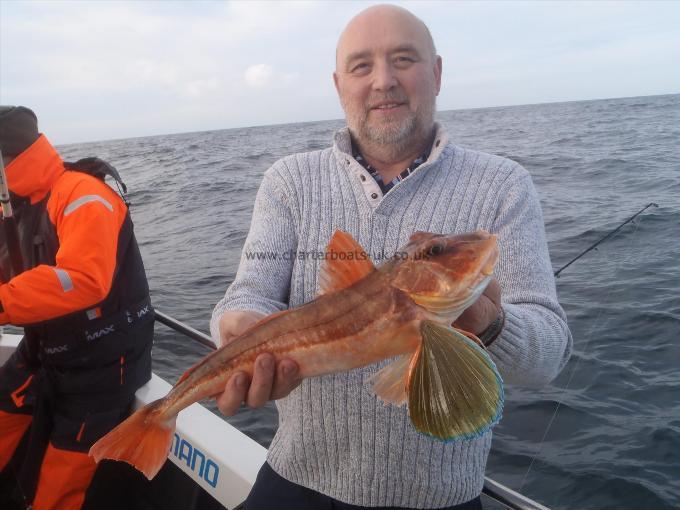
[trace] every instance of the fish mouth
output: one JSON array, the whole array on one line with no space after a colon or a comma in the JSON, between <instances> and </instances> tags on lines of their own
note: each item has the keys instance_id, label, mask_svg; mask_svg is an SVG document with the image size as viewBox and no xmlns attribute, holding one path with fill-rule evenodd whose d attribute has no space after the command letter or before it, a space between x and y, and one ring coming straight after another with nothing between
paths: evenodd
<instances>
[{"instance_id":1,"label":"fish mouth","mask_svg":"<svg viewBox=\"0 0 680 510\"><path fill-rule=\"evenodd\" d=\"M486 240L485 247L487 250L486 260L482 264L480 272L483 276L489 276L493 274L494 268L499 258L500 254L497 241L497 236L493 234L489 234L489 236Z\"/></svg>"}]
</instances>

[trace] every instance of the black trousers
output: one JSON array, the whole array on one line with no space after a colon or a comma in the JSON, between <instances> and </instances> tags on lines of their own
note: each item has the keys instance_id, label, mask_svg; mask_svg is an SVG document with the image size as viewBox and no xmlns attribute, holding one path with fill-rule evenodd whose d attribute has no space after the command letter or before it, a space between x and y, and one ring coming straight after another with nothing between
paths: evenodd
<instances>
[{"instance_id":1,"label":"black trousers","mask_svg":"<svg viewBox=\"0 0 680 510\"><path fill-rule=\"evenodd\" d=\"M245 504L245 510L358 510L369 509L369 507L362 507L341 502L310 489L293 483L278 475L266 462L259 472L255 483ZM481 498L478 497L465 503L445 508L440 510L482 510ZM401 507L370 507L370 510L408 510Z\"/></svg>"}]
</instances>

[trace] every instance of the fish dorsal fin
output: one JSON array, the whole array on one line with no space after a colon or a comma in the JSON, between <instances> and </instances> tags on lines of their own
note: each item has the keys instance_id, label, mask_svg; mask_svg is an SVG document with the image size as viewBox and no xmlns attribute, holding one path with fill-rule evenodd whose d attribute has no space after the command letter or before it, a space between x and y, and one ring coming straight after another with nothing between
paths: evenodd
<instances>
[{"instance_id":1,"label":"fish dorsal fin","mask_svg":"<svg viewBox=\"0 0 680 510\"><path fill-rule=\"evenodd\" d=\"M414 426L421 432L439 439L447 441L480 437L500 420L504 397L502 379L487 353L466 336L452 328L424 320L421 326L422 342L412 360L407 390L408 394L409 415Z\"/></svg>"},{"instance_id":2,"label":"fish dorsal fin","mask_svg":"<svg viewBox=\"0 0 680 510\"><path fill-rule=\"evenodd\" d=\"M343 231L337 230L333 235L326 249L326 255L321 267L319 278L320 295L338 291L348 287L369 274L376 269L365 251L351 235Z\"/></svg>"}]
</instances>

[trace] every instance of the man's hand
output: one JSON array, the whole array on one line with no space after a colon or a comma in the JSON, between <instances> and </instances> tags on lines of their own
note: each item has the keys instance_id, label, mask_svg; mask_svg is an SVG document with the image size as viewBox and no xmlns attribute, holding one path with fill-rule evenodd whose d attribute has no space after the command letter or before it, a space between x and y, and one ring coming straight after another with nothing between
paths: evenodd
<instances>
[{"instance_id":1,"label":"man's hand","mask_svg":"<svg viewBox=\"0 0 680 510\"><path fill-rule=\"evenodd\" d=\"M501 306L501 289L499 284L494 277L487 286L483 293L455 322L454 326L463 330L479 335L487 329L498 316Z\"/></svg>"},{"instance_id":2,"label":"man's hand","mask_svg":"<svg viewBox=\"0 0 680 510\"><path fill-rule=\"evenodd\" d=\"M301 380L298 376L299 370L298 365L291 359L282 359L277 364L273 354L263 353L257 357L251 382L249 375L243 372L235 373L226 384L224 392L216 397L218 407L224 415L229 416L235 414L243 401L250 407L261 407L269 400L274 400L285 397L300 384ZM264 317L261 313L250 311L228 311L221 316L219 325L220 333L220 346L226 345Z\"/></svg>"},{"instance_id":3,"label":"man's hand","mask_svg":"<svg viewBox=\"0 0 680 510\"><path fill-rule=\"evenodd\" d=\"M219 348L228 344L235 338L240 335L253 325L266 316L261 313L253 311L226 311L220 318L219 324L220 340Z\"/></svg>"}]
</instances>

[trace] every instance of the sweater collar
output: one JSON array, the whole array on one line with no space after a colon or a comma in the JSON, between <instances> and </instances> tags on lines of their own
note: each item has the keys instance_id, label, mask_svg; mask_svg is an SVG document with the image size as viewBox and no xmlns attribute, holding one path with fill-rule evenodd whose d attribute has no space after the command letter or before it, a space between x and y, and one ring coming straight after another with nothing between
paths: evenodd
<instances>
[{"instance_id":1,"label":"sweater collar","mask_svg":"<svg viewBox=\"0 0 680 510\"><path fill-rule=\"evenodd\" d=\"M30 199L31 204L37 203L46 196L54 183L64 171L63 162L57 151L42 133L35 142L13 160L6 168L8 187L17 196Z\"/></svg>"}]
</instances>

